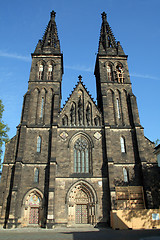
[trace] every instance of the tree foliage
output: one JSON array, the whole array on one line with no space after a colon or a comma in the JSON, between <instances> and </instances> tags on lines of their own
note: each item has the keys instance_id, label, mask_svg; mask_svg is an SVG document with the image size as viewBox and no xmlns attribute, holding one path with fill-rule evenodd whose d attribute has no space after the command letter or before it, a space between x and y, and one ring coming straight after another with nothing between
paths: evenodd
<instances>
[{"instance_id":1,"label":"tree foliage","mask_svg":"<svg viewBox=\"0 0 160 240\"><path fill-rule=\"evenodd\" d=\"M5 144L8 140L8 136L7 133L9 130L8 126L3 122L2 117L4 109L4 105L2 104L2 100L0 100L0 159L1 161L2 151L2 146L4 142Z\"/></svg>"}]
</instances>

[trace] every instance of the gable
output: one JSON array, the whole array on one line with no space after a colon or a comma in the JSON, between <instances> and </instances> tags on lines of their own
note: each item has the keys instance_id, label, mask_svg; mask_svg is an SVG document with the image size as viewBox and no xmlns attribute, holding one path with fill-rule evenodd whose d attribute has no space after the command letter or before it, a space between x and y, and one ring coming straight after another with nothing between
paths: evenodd
<instances>
[{"instance_id":1,"label":"gable","mask_svg":"<svg viewBox=\"0 0 160 240\"><path fill-rule=\"evenodd\" d=\"M79 126L101 126L101 121L102 119L101 114L95 103L89 94L84 86L80 80L78 84L76 87L65 105L62 110L59 116L59 126L66 126L70 127Z\"/></svg>"}]
</instances>

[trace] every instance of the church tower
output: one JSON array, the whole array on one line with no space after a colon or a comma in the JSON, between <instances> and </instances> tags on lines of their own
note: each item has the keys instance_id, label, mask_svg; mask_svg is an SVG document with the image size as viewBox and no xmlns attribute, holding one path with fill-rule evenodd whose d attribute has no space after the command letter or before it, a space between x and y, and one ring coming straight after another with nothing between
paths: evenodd
<instances>
[{"instance_id":1,"label":"church tower","mask_svg":"<svg viewBox=\"0 0 160 240\"><path fill-rule=\"evenodd\" d=\"M17 227L22 222L26 222L26 219L28 219L27 214L31 214L31 218L27 221L31 224L39 221L37 216L41 215L43 218L41 221L42 226L46 224L47 217L53 209L53 201L50 196L53 196L55 163L56 145L55 135L56 135L57 128L56 128L61 105L61 86L63 70L63 56L60 49L60 42L59 42L55 18L56 13L52 10L50 19L42 40L39 41L33 54L32 55L32 62L28 86L28 90L24 97L21 119L21 121L17 128L17 133L6 146L3 168L2 185L2 193L0 201L1 219L1 224L5 227L13 226ZM30 204L36 206L29 208Z\"/></svg>"},{"instance_id":2,"label":"church tower","mask_svg":"<svg viewBox=\"0 0 160 240\"><path fill-rule=\"evenodd\" d=\"M107 20L106 12L102 12L102 23L100 35L99 45L95 68L95 72L97 91L97 98L98 106L101 110L103 118L104 133L103 146L105 152L104 157L108 164L108 171L109 185L111 200L111 209L121 209L120 201L118 201L118 191L128 191L121 186L134 186L131 191L137 191L138 193L143 195L141 201L137 207L142 208L146 205L149 206L149 204L145 190L146 188L143 173L143 169L146 163L154 161L155 163L155 158L153 154L153 146L150 141L144 137L143 128L140 123L137 105L136 98L132 91L129 73L128 69L127 58L119 41L116 41L111 28ZM127 204L127 198L125 203L124 199L122 204Z\"/></svg>"}]
</instances>

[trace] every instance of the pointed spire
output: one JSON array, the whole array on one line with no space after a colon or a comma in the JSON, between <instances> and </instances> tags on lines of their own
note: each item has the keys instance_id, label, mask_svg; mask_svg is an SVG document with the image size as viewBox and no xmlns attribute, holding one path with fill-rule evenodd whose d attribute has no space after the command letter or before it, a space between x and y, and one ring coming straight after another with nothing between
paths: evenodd
<instances>
[{"instance_id":1,"label":"pointed spire","mask_svg":"<svg viewBox=\"0 0 160 240\"><path fill-rule=\"evenodd\" d=\"M116 55L125 55L123 50L120 44L120 42L116 42L116 40L112 32L112 30L108 22L107 21L107 15L104 11L101 15L102 15L102 22L100 35L99 46L98 52L99 54Z\"/></svg>"},{"instance_id":2,"label":"pointed spire","mask_svg":"<svg viewBox=\"0 0 160 240\"><path fill-rule=\"evenodd\" d=\"M54 11L52 11L50 16L50 20L47 27L43 37L41 41L40 39L36 47L34 54L45 54L50 53L48 54L57 53L61 53L60 48L60 43L58 37L57 28L55 20L56 12Z\"/></svg>"}]
</instances>

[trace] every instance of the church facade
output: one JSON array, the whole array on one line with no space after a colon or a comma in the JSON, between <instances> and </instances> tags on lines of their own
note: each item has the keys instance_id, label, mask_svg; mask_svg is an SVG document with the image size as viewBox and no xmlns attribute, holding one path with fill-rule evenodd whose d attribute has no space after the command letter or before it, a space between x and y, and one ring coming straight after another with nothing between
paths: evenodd
<instances>
[{"instance_id":1,"label":"church facade","mask_svg":"<svg viewBox=\"0 0 160 240\"><path fill-rule=\"evenodd\" d=\"M143 128L140 123L136 99L132 91L127 62L127 58L120 43L116 42L105 13L102 13L102 24L100 34L99 47L95 67L95 72L97 92L97 105L93 100L83 83L81 75L78 82L63 108L61 110L61 87L63 71L63 54L61 53L54 11L52 11L50 20L42 40L39 41L32 56L32 62L28 86L28 90L24 96L21 119L20 123L17 128L17 134L6 145L0 189L0 225L6 228L32 226L38 226L51 228L56 225L73 226L77 224L110 225L110 212L115 209L135 208L139 209L155 207L147 177L144 171L146 164L156 164L156 159L153 153L154 149L153 143L144 137Z\"/></svg>"}]
</instances>

